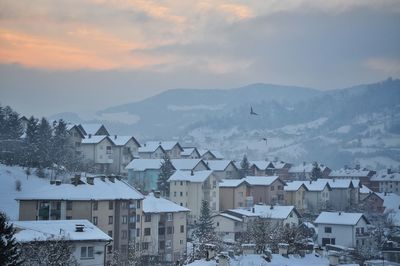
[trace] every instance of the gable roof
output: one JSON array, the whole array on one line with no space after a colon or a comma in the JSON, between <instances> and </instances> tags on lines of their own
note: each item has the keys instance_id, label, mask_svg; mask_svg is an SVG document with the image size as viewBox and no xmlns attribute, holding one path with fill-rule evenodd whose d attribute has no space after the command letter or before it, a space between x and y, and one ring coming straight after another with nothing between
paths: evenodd
<instances>
[{"instance_id":1,"label":"gable roof","mask_svg":"<svg viewBox=\"0 0 400 266\"><path fill-rule=\"evenodd\" d=\"M162 159L134 159L124 168L128 170L130 170L128 169L139 171L143 171L151 169L160 169L162 164L165 161Z\"/></svg>"},{"instance_id":2,"label":"gable roof","mask_svg":"<svg viewBox=\"0 0 400 266\"><path fill-rule=\"evenodd\" d=\"M140 153L151 153L155 152L155 151L160 148L165 154L165 151L160 144L153 143L147 144L147 142L142 146L138 149L139 154Z\"/></svg>"},{"instance_id":3,"label":"gable roof","mask_svg":"<svg viewBox=\"0 0 400 266\"><path fill-rule=\"evenodd\" d=\"M281 169L285 167L285 166L289 166L291 165L287 163L282 161L273 161L272 163L273 167L277 169Z\"/></svg>"},{"instance_id":4,"label":"gable roof","mask_svg":"<svg viewBox=\"0 0 400 266\"><path fill-rule=\"evenodd\" d=\"M320 214L314 222L314 223L319 224L324 224L345 225L356 225L359 221L360 219L364 219L369 225L369 221L366 218L362 213L356 213L336 212L321 212Z\"/></svg>"},{"instance_id":5,"label":"gable roof","mask_svg":"<svg viewBox=\"0 0 400 266\"><path fill-rule=\"evenodd\" d=\"M211 170L210 169L202 159L171 159L171 162L175 169L180 170L192 170L196 168L199 164L203 164L207 170Z\"/></svg>"},{"instance_id":6,"label":"gable roof","mask_svg":"<svg viewBox=\"0 0 400 266\"><path fill-rule=\"evenodd\" d=\"M166 151L170 151L171 150L176 146L181 150L179 151L183 151L183 149L179 143L180 142L174 141L146 141L145 144L145 146L148 146L155 147L159 145Z\"/></svg>"},{"instance_id":7,"label":"gable roof","mask_svg":"<svg viewBox=\"0 0 400 266\"><path fill-rule=\"evenodd\" d=\"M359 187L360 183L360 181L347 178L348 179L317 179L319 180L328 182L330 186L332 189L351 188L355 188Z\"/></svg>"},{"instance_id":8,"label":"gable roof","mask_svg":"<svg viewBox=\"0 0 400 266\"><path fill-rule=\"evenodd\" d=\"M76 130L79 134L81 138L85 138L85 135L82 129L82 128L77 125L72 124L68 124L67 123L66 128L69 133L72 129L76 129Z\"/></svg>"},{"instance_id":9,"label":"gable roof","mask_svg":"<svg viewBox=\"0 0 400 266\"><path fill-rule=\"evenodd\" d=\"M219 181L219 186L220 188L227 187L237 187L241 185L241 184L245 182L245 180L243 179L221 179L220 183Z\"/></svg>"},{"instance_id":10,"label":"gable roof","mask_svg":"<svg viewBox=\"0 0 400 266\"><path fill-rule=\"evenodd\" d=\"M87 220L39 220L37 221L15 221L11 222L17 230L15 234L15 239L19 242L48 241L49 239L55 240L64 239L74 241L109 241L113 239ZM83 225L83 232L76 232L76 224Z\"/></svg>"},{"instance_id":11,"label":"gable roof","mask_svg":"<svg viewBox=\"0 0 400 266\"><path fill-rule=\"evenodd\" d=\"M268 168L274 168L274 164L273 166L272 162L268 161L251 161L250 163L250 167L255 167L260 170L266 170Z\"/></svg>"},{"instance_id":12,"label":"gable roof","mask_svg":"<svg viewBox=\"0 0 400 266\"><path fill-rule=\"evenodd\" d=\"M400 173L394 172L388 174L387 171L383 171L385 172L379 172L372 176L370 180L373 181L383 181L396 182L400 182Z\"/></svg>"},{"instance_id":13,"label":"gable roof","mask_svg":"<svg viewBox=\"0 0 400 266\"><path fill-rule=\"evenodd\" d=\"M307 191L316 192L322 191L326 188L324 187L328 187L329 190L331 190L331 188L328 181L325 179L319 179L315 181L297 181L287 182L285 187L284 188L285 191L296 191L303 185L306 189Z\"/></svg>"},{"instance_id":14,"label":"gable roof","mask_svg":"<svg viewBox=\"0 0 400 266\"><path fill-rule=\"evenodd\" d=\"M177 212L189 212L190 210L162 197L155 197L153 193L148 193L150 194L146 196L143 201L143 212L146 213L158 213Z\"/></svg>"},{"instance_id":15,"label":"gable roof","mask_svg":"<svg viewBox=\"0 0 400 266\"><path fill-rule=\"evenodd\" d=\"M224 158L221 153L215 150L199 149L198 150L198 151L201 157L205 156L208 152L209 153L215 158L218 159L222 159Z\"/></svg>"},{"instance_id":16,"label":"gable roof","mask_svg":"<svg viewBox=\"0 0 400 266\"><path fill-rule=\"evenodd\" d=\"M82 139L81 145L82 144L97 144L104 140L104 139L108 139L113 145L113 143L107 135L92 135L89 139L89 137Z\"/></svg>"},{"instance_id":17,"label":"gable roof","mask_svg":"<svg viewBox=\"0 0 400 266\"><path fill-rule=\"evenodd\" d=\"M90 123L91 124L87 123L89 124L80 124L79 126L85 135L96 135L101 128L104 128L105 132L106 130L107 134L109 134L106 128L102 124Z\"/></svg>"},{"instance_id":18,"label":"gable roof","mask_svg":"<svg viewBox=\"0 0 400 266\"><path fill-rule=\"evenodd\" d=\"M233 164L233 162L229 160L206 160L205 162L210 169L216 171L223 171L227 169L229 165L232 165L237 171L237 168L235 164Z\"/></svg>"},{"instance_id":19,"label":"gable roof","mask_svg":"<svg viewBox=\"0 0 400 266\"><path fill-rule=\"evenodd\" d=\"M245 178L239 179L221 179L220 184L219 182L219 187L237 187L243 183L246 183L247 185L254 186L268 186L270 185L277 180L280 180L278 176L246 176ZM283 181L281 183L285 184Z\"/></svg>"},{"instance_id":20,"label":"gable roof","mask_svg":"<svg viewBox=\"0 0 400 266\"><path fill-rule=\"evenodd\" d=\"M215 217L220 216L234 221L239 222L243 222L243 219L239 217L229 214L225 212L224 212L217 214L212 217Z\"/></svg>"},{"instance_id":21,"label":"gable roof","mask_svg":"<svg viewBox=\"0 0 400 266\"><path fill-rule=\"evenodd\" d=\"M289 170L289 173L311 173L314 166L313 163L303 163L296 166L292 166ZM318 165L322 172L323 171L328 168L327 167L327 166L323 164L318 164Z\"/></svg>"},{"instance_id":22,"label":"gable roof","mask_svg":"<svg viewBox=\"0 0 400 266\"><path fill-rule=\"evenodd\" d=\"M93 178L93 185L87 183L84 178L82 178L80 184L76 186L73 184L67 183L63 183L59 185L55 185L47 184L36 190L28 193L22 193L16 200L105 200L128 199L141 199L145 197L142 194L124 181L114 178L114 183L108 178L98 176Z\"/></svg>"},{"instance_id":23,"label":"gable roof","mask_svg":"<svg viewBox=\"0 0 400 266\"><path fill-rule=\"evenodd\" d=\"M141 147L140 143L132 136L125 136L113 135L115 136L110 136L109 138L114 145L117 146L123 146L127 144L130 140L132 140L139 146L137 147Z\"/></svg>"},{"instance_id":24,"label":"gable roof","mask_svg":"<svg viewBox=\"0 0 400 266\"><path fill-rule=\"evenodd\" d=\"M189 156L194 152L200 157L201 157L199 152L198 151L196 147L183 147L183 151L181 152L181 156Z\"/></svg>"},{"instance_id":25,"label":"gable roof","mask_svg":"<svg viewBox=\"0 0 400 266\"><path fill-rule=\"evenodd\" d=\"M196 171L189 171L177 170L168 180L168 182L175 181L185 181L201 183L205 181L205 180L214 172L210 170Z\"/></svg>"},{"instance_id":26,"label":"gable roof","mask_svg":"<svg viewBox=\"0 0 400 266\"><path fill-rule=\"evenodd\" d=\"M273 206L269 205L261 205L257 204L253 206L254 210L254 213L258 215L263 218L280 219L285 219L289 217L290 213L294 212L299 218L301 214L299 214L294 206L281 206L277 205Z\"/></svg>"},{"instance_id":27,"label":"gable roof","mask_svg":"<svg viewBox=\"0 0 400 266\"><path fill-rule=\"evenodd\" d=\"M368 177L371 173L371 171L370 170L362 169L343 169L343 168L338 170L334 170L328 175L331 177Z\"/></svg>"}]
</instances>

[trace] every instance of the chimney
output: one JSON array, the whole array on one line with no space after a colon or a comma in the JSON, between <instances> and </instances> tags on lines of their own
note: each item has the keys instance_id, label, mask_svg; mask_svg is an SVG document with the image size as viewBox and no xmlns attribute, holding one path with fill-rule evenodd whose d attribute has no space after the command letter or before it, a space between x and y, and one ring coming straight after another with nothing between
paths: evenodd
<instances>
[{"instance_id":1,"label":"chimney","mask_svg":"<svg viewBox=\"0 0 400 266\"><path fill-rule=\"evenodd\" d=\"M255 213L255 208L253 206L252 211L252 213Z\"/></svg>"},{"instance_id":2,"label":"chimney","mask_svg":"<svg viewBox=\"0 0 400 266\"><path fill-rule=\"evenodd\" d=\"M348 170L346 169L348 169L348 165L346 165L348 164L344 165L344 169Z\"/></svg>"},{"instance_id":3,"label":"chimney","mask_svg":"<svg viewBox=\"0 0 400 266\"><path fill-rule=\"evenodd\" d=\"M86 180L87 184L94 185L94 177L86 177Z\"/></svg>"},{"instance_id":4,"label":"chimney","mask_svg":"<svg viewBox=\"0 0 400 266\"><path fill-rule=\"evenodd\" d=\"M50 180L50 185L54 185L55 184L55 180Z\"/></svg>"},{"instance_id":5,"label":"chimney","mask_svg":"<svg viewBox=\"0 0 400 266\"><path fill-rule=\"evenodd\" d=\"M338 213L339 217L342 213L340 212Z\"/></svg>"},{"instance_id":6,"label":"chimney","mask_svg":"<svg viewBox=\"0 0 400 266\"><path fill-rule=\"evenodd\" d=\"M310 179L309 184L312 184L312 180L311 181Z\"/></svg>"},{"instance_id":7,"label":"chimney","mask_svg":"<svg viewBox=\"0 0 400 266\"><path fill-rule=\"evenodd\" d=\"M356 164L355 168L356 170L360 170L360 164Z\"/></svg>"},{"instance_id":8,"label":"chimney","mask_svg":"<svg viewBox=\"0 0 400 266\"><path fill-rule=\"evenodd\" d=\"M115 176L113 175L109 176L108 177L109 181L113 183L115 183Z\"/></svg>"},{"instance_id":9,"label":"chimney","mask_svg":"<svg viewBox=\"0 0 400 266\"><path fill-rule=\"evenodd\" d=\"M193 168L191 171L191 176L195 175L194 174Z\"/></svg>"},{"instance_id":10,"label":"chimney","mask_svg":"<svg viewBox=\"0 0 400 266\"><path fill-rule=\"evenodd\" d=\"M55 180L55 185L57 186L61 185L61 180Z\"/></svg>"},{"instance_id":11,"label":"chimney","mask_svg":"<svg viewBox=\"0 0 400 266\"><path fill-rule=\"evenodd\" d=\"M80 181L80 175L78 174L74 174L76 175L72 178L71 179L71 183L76 186L79 185Z\"/></svg>"},{"instance_id":12,"label":"chimney","mask_svg":"<svg viewBox=\"0 0 400 266\"><path fill-rule=\"evenodd\" d=\"M158 189L157 191L153 191L155 192L153 193L156 198L160 198L161 193Z\"/></svg>"},{"instance_id":13,"label":"chimney","mask_svg":"<svg viewBox=\"0 0 400 266\"><path fill-rule=\"evenodd\" d=\"M92 134L88 134L88 135L89 140L92 136Z\"/></svg>"},{"instance_id":14,"label":"chimney","mask_svg":"<svg viewBox=\"0 0 400 266\"><path fill-rule=\"evenodd\" d=\"M387 170L387 174L392 174L391 168L388 168Z\"/></svg>"},{"instance_id":15,"label":"chimney","mask_svg":"<svg viewBox=\"0 0 400 266\"><path fill-rule=\"evenodd\" d=\"M100 179L104 182L105 182L105 176L103 175L99 177L101 178Z\"/></svg>"},{"instance_id":16,"label":"chimney","mask_svg":"<svg viewBox=\"0 0 400 266\"><path fill-rule=\"evenodd\" d=\"M387 196L387 192L384 192L384 196Z\"/></svg>"},{"instance_id":17,"label":"chimney","mask_svg":"<svg viewBox=\"0 0 400 266\"><path fill-rule=\"evenodd\" d=\"M116 140L117 139L117 135L114 135L114 139Z\"/></svg>"},{"instance_id":18,"label":"chimney","mask_svg":"<svg viewBox=\"0 0 400 266\"><path fill-rule=\"evenodd\" d=\"M76 224L75 227L75 232L84 232L84 225L82 224Z\"/></svg>"},{"instance_id":19,"label":"chimney","mask_svg":"<svg viewBox=\"0 0 400 266\"><path fill-rule=\"evenodd\" d=\"M271 204L270 208L271 210L274 209L274 206Z\"/></svg>"}]
</instances>

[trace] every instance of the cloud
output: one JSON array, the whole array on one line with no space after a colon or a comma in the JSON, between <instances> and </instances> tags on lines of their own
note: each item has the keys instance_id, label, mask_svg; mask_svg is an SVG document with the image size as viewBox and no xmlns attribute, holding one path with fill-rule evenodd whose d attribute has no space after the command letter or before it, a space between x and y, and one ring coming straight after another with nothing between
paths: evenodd
<instances>
[{"instance_id":1,"label":"cloud","mask_svg":"<svg viewBox=\"0 0 400 266\"><path fill-rule=\"evenodd\" d=\"M400 59L384 58L370 58L364 62L364 65L368 68L381 72L385 74L390 75L400 76Z\"/></svg>"}]
</instances>

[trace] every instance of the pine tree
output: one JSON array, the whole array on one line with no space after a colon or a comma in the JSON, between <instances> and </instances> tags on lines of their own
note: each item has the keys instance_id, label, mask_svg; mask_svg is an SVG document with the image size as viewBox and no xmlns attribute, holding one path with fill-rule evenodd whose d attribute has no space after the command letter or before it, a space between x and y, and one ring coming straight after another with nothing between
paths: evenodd
<instances>
[{"instance_id":1,"label":"pine tree","mask_svg":"<svg viewBox=\"0 0 400 266\"><path fill-rule=\"evenodd\" d=\"M53 161L59 168L65 167L71 170L76 170L75 168L78 164L78 162L74 150L72 141L70 136L67 130L67 125L63 120L59 120L58 122L54 124L54 135L52 139L52 145L51 152Z\"/></svg>"},{"instance_id":2,"label":"pine tree","mask_svg":"<svg viewBox=\"0 0 400 266\"><path fill-rule=\"evenodd\" d=\"M313 169L312 169L310 178L314 181L320 178L322 178L322 172L317 162L314 162L313 165Z\"/></svg>"},{"instance_id":3,"label":"pine tree","mask_svg":"<svg viewBox=\"0 0 400 266\"><path fill-rule=\"evenodd\" d=\"M157 187L159 191L160 191L162 196L167 197L169 197L169 185L168 180L173 173L174 172L174 168L171 162L170 158L168 154L165 154L163 158L163 162L161 164L159 177L157 181Z\"/></svg>"},{"instance_id":4,"label":"pine tree","mask_svg":"<svg viewBox=\"0 0 400 266\"><path fill-rule=\"evenodd\" d=\"M52 137L52 129L48 121L44 118L42 118L40 123L38 127L38 135L37 137L39 166L42 167L49 167L51 164L51 159Z\"/></svg>"},{"instance_id":5,"label":"pine tree","mask_svg":"<svg viewBox=\"0 0 400 266\"><path fill-rule=\"evenodd\" d=\"M248 160L246 155L244 155L242 160L240 164L241 167L240 172L240 176L241 178L245 178L248 174L249 172L250 164Z\"/></svg>"},{"instance_id":6,"label":"pine tree","mask_svg":"<svg viewBox=\"0 0 400 266\"><path fill-rule=\"evenodd\" d=\"M6 215L2 212L0 212L0 259L1 265L21 265L20 254L19 255L18 245L16 242L14 237L15 231L12 224L7 224L7 220Z\"/></svg>"},{"instance_id":7,"label":"pine tree","mask_svg":"<svg viewBox=\"0 0 400 266\"><path fill-rule=\"evenodd\" d=\"M34 167L38 166L39 162L38 153L39 148L38 147L38 128L39 130L38 120L32 116L31 116L28 122L27 127L25 141L24 145L25 147L25 165L30 167Z\"/></svg>"},{"instance_id":8,"label":"pine tree","mask_svg":"<svg viewBox=\"0 0 400 266\"><path fill-rule=\"evenodd\" d=\"M19 138L22 134L23 132L22 126L19 120L19 114L12 109L11 107L7 106L5 108L1 108L0 111L0 124L2 124L0 127L0 139L11 140L15 140Z\"/></svg>"}]
</instances>

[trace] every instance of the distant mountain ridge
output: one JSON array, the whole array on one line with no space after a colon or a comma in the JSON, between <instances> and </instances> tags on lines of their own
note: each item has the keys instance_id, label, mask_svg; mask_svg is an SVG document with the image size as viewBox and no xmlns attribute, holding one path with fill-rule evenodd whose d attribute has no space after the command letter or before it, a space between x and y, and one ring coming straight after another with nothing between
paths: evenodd
<instances>
[{"instance_id":1,"label":"distant mountain ridge","mask_svg":"<svg viewBox=\"0 0 400 266\"><path fill-rule=\"evenodd\" d=\"M343 89L323 92L315 89L256 83L244 87L224 90L207 89L176 89L167 91L142 101L121 105L101 110L97 114L101 122L104 122L114 134L133 134L141 140L147 139L178 139L184 143L220 149L227 157L240 158L245 153L256 159L279 157L288 161L299 162L304 160L322 160L337 167L345 163L365 163L367 165L398 167L400 163L400 79L390 80ZM135 116L135 124L101 120L103 118L121 115ZM250 116L250 106L252 106L259 116ZM270 142L266 144L260 141L265 136Z\"/></svg>"}]
</instances>

